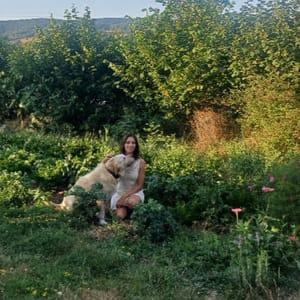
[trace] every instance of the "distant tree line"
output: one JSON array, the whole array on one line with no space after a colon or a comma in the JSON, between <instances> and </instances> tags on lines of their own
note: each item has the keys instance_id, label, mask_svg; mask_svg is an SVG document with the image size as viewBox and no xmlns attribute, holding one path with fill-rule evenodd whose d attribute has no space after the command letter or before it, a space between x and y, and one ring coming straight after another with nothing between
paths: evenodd
<instances>
[{"instance_id":1,"label":"distant tree line","mask_svg":"<svg viewBox=\"0 0 300 300\"><path fill-rule=\"evenodd\" d=\"M33 18L35 19L16 20L12 20L0 21L0 37L6 38L8 40L13 43L25 40L33 37L36 33L37 28L45 29L54 19L57 24L61 24L65 21L61 19L45 18ZM117 31L115 30L127 31L130 23L130 19L126 18L94 18L92 20L95 26L98 31Z\"/></svg>"}]
</instances>

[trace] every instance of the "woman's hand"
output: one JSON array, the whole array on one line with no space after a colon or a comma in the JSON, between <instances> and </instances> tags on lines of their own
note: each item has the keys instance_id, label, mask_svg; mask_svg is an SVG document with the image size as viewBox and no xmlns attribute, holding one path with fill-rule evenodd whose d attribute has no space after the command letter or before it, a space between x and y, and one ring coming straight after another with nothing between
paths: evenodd
<instances>
[{"instance_id":1,"label":"woman's hand","mask_svg":"<svg viewBox=\"0 0 300 300\"><path fill-rule=\"evenodd\" d=\"M121 198L117 201L116 206L118 207L125 206L127 202L127 198L129 197L128 195L125 195L121 196Z\"/></svg>"},{"instance_id":2,"label":"woman's hand","mask_svg":"<svg viewBox=\"0 0 300 300\"><path fill-rule=\"evenodd\" d=\"M141 159L141 162L138 177L135 186L129 191L126 194L122 195L120 199L118 200L116 205L118 208L122 206L128 206L128 198L130 197L141 190L142 190L144 184L145 172L145 161Z\"/></svg>"}]
</instances>

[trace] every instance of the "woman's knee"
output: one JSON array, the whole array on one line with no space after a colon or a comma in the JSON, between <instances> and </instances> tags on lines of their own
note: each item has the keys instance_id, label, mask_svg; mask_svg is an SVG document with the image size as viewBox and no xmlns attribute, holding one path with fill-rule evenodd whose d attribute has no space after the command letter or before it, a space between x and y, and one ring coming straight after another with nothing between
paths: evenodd
<instances>
[{"instance_id":1,"label":"woman's knee","mask_svg":"<svg viewBox=\"0 0 300 300\"><path fill-rule=\"evenodd\" d=\"M140 203L141 201L140 197L136 195L133 195L129 197L126 202L126 206L128 206L128 208L133 209L136 205Z\"/></svg>"},{"instance_id":2,"label":"woman's knee","mask_svg":"<svg viewBox=\"0 0 300 300\"><path fill-rule=\"evenodd\" d=\"M119 207L121 208L117 208L116 212L116 216L121 219L122 219L126 218L127 214L127 209L124 207Z\"/></svg>"}]
</instances>

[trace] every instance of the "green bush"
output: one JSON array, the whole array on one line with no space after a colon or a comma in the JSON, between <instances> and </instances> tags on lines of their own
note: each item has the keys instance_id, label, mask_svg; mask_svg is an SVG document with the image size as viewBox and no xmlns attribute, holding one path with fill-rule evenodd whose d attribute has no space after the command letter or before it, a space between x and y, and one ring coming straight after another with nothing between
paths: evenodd
<instances>
[{"instance_id":1,"label":"green bush","mask_svg":"<svg viewBox=\"0 0 300 300\"><path fill-rule=\"evenodd\" d=\"M284 80L284 78L279 76L270 76L265 78L259 77L254 77L251 82L247 85L243 91L234 92L232 96L233 101L238 102L241 106L239 108L241 116L239 120L241 127L243 136L248 144L254 148L258 149L263 153L267 160L271 162L279 159L292 153L297 153L300 141L299 138L300 124L298 116L300 112L297 95L297 89Z\"/></svg>"},{"instance_id":2,"label":"green bush","mask_svg":"<svg viewBox=\"0 0 300 300\"><path fill-rule=\"evenodd\" d=\"M297 17L298 13L299 5L296 0L286 1L277 0L267 1L260 0L255 2L245 2L239 14L234 15L234 34L230 49L230 53L231 63L229 68L232 78L236 85L242 86L246 83L251 81L255 75L265 77L272 75L280 75L288 82L294 85L298 83L298 43L299 39L297 31L298 25ZM269 87L262 82L261 84L262 90ZM261 99L255 98L259 101Z\"/></svg>"},{"instance_id":3,"label":"green bush","mask_svg":"<svg viewBox=\"0 0 300 300\"><path fill-rule=\"evenodd\" d=\"M142 203L136 206L132 215L133 224L138 235L144 237L149 238L153 242L162 242L175 234L178 228L177 224L175 220L169 210L155 200L151 199L146 203Z\"/></svg>"},{"instance_id":4,"label":"green bush","mask_svg":"<svg viewBox=\"0 0 300 300\"><path fill-rule=\"evenodd\" d=\"M96 200L105 200L107 199L106 195L102 191L102 185L99 183L97 183L92 185L91 189L89 191L85 191L83 188L75 186L70 191L67 195L75 195L78 200L74 205L71 215L71 226L79 229L87 227L90 223L98 224L99 220L96 215L101 209L97 206Z\"/></svg>"},{"instance_id":5,"label":"green bush","mask_svg":"<svg viewBox=\"0 0 300 300\"><path fill-rule=\"evenodd\" d=\"M9 55L17 46L12 45L6 40L0 37L0 122L2 122L6 119L16 117L16 112L17 104L15 100L17 86L12 78L9 66Z\"/></svg>"},{"instance_id":6,"label":"green bush","mask_svg":"<svg viewBox=\"0 0 300 300\"><path fill-rule=\"evenodd\" d=\"M199 174L190 174L185 176L171 177L165 174L162 174L158 172L154 172L148 175L145 186L146 193L149 198L159 199L159 202L166 206L170 206L174 207L178 201L183 201L188 202L191 198L197 187L201 182L201 177L197 176Z\"/></svg>"},{"instance_id":7,"label":"green bush","mask_svg":"<svg viewBox=\"0 0 300 300\"><path fill-rule=\"evenodd\" d=\"M165 175L174 178L178 176L186 176L190 174L199 170L200 156L188 145L186 145L182 142L178 141L175 139L166 139L164 145L160 148L155 150L155 151L152 155L151 163L149 167L149 172L157 172Z\"/></svg>"},{"instance_id":8,"label":"green bush","mask_svg":"<svg viewBox=\"0 0 300 300\"><path fill-rule=\"evenodd\" d=\"M207 226L215 225L218 223L224 223L227 212L228 214L229 206L222 199L220 191L216 188L208 186L201 185L197 187L196 191L191 194L186 202L180 201L176 203L175 210L177 219L184 223L190 224L194 221L198 221L205 222Z\"/></svg>"},{"instance_id":9,"label":"green bush","mask_svg":"<svg viewBox=\"0 0 300 300\"><path fill-rule=\"evenodd\" d=\"M272 182L268 182L267 185L272 188L274 188L273 192L266 193L265 197L268 205L268 213L274 217L279 218L288 223L296 225L298 228L299 233L300 231L300 164L300 158L298 157L284 164L278 166L273 169L269 176Z\"/></svg>"},{"instance_id":10,"label":"green bush","mask_svg":"<svg viewBox=\"0 0 300 300\"><path fill-rule=\"evenodd\" d=\"M118 56L115 50L115 40L112 35L98 32L90 16L90 11L87 9L83 17L79 18L76 9L73 9L60 24L53 19L45 29L39 29L34 39L22 45L10 53L8 61L12 79L16 81L15 86L19 88L15 101L18 105L18 111L31 116L35 119L36 126L45 128L49 130L61 132L75 130L83 132L87 131L98 132L104 125L114 123L121 114L123 105L127 98L114 85L115 80L106 60L118 62Z\"/></svg>"},{"instance_id":11,"label":"green bush","mask_svg":"<svg viewBox=\"0 0 300 300\"><path fill-rule=\"evenodd\" d=\"M162 1L165 10L159 11L153 10L144 18L136 20L131 28L131 34L120 40L120 52L123 60L118 64L112 63L111 66L120 79L118 83L125 92L133 98L135 104L134 108L138 115L142 109L144 121L157 120L166 132L183 134L183 124L187 117L195 107L205 103L216 104L218 96L223 94L231 85L228 72L229 60L229 48L231 37L229 33L230 27L230 20L227 15L222 13L226 8L228 3L217 1L189 1L185 2L175 1ZM190 19L191 15L196 17Z\"/></svg>"},{"instance_id":12,"label":"green bush","mask_svg":"<svg viewBox=\"0 0 300 300\"><path fill-rule=\"evenodd\" d=\"M243 143L233 142L230 144L224 145L221 153L212 149L201 155L191 151L188 145L179 145L179 149L175 149L179 142L171 141L166 145L162 145L160 150L153 153L152 161L149 153L151 164L147 169L147 173L145 185L145 190L148 197L158 199L160 203L173 208L177 219L185 223L190 223L196 220L205 220L210 224L224 223L231 222L230 213L230 207L245 207L249 213L254 212L258 208L265 209L265 202L261 202L261 191L257 189L258 184L263 180L267 168L265 159L258 151L250 151ZM168 158L170 162L168 165Z\"/></svg>"},{"instance_id":13,"label":"green bush","mask_svg":"<svg viewBox=\"0 0 300 300\"><path fill-rule=\"evenodd\" d=\"M85 174L98 164L105 155L113 151L114 142L106 136L103 136L98 139L92 136L86 136L82 138L56 136L49 134L26 132L14 133L0 133L0 169L10 172L20 172L27 175L39 185L45 188L66 187L69 183L73 183L78 176Z\"/></svg>"},{"instance_id":14,"label":"green bush","mask_svg":"<svg viewBox=\"0 0 300 300\"><path fill-rule=\"evenodd\" d=\"M1 205L14 206L22 206L28 204L34 204L35 194L38 190L32 188L32 181L27 177L23 176L18 172L13 172L9 173L3 170L0 175L0 201Z\"/></svg>"},{"instance_id":15,"label":"green bush","mask_svg":"<svg viewBox=\"0 0 300 300\"><path fill-rule=\"evenodd\" d=\"M231 262L231 272L233 280L241 289L242 292L254 290L257 293L264 293L274 285L282 284L283 278L292 274L297 278L300 274L299 261L299 248L295 242L288 239L291 232L286 225L279 220L263 215L255 215L247 221L238 221L232 233Z\"/></svg>"}]
</instances>

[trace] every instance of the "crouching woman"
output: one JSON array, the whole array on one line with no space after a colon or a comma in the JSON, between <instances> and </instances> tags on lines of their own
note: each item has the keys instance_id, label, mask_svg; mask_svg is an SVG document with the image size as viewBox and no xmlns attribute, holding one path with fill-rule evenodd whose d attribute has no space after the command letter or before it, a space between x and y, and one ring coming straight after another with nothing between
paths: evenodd
<instances>
[{"instance_id":1,"label":"crouching woman","mask_svg":"<svg viewBox=\"0 0 300 300\"><path fill-rule=\"evenodd\" d=\"M121 153L127 156L131 156L135 159L132 164L126 168L126 171L124 176L120 178L116 188L116 191L113 195L111 199L111 209L116 210L116 214L119 219L124 219L130 215L134 207L139 203L144 201L144 194L143 189L145 174L145 162L140 156L139 144L136 136L131 134L127 134L123 139L121 145Z\"/></svg>"}]
</instances>

